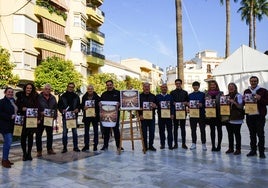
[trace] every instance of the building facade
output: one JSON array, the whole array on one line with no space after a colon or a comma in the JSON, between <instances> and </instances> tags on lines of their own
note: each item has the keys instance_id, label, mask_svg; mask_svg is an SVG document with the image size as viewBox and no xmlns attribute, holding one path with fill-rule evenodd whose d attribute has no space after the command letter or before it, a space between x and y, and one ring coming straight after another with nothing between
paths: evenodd
<instances>
[{"instance_id":1,"label":"building facade","mask_svg":"<svg viewBox=\"0 0 268 188\"><path fill-rule=\"evenodd\" d=\"M77 70L83 75L85 80L88 75L97 71L99 66L104 64L103 46L104 42L104 34L99 31L100 26L104 23L104 13L98 8L102 5L103 0L41 0L34 0L30 1L26 0L10 0L7 4L6 0L0 0L0 45L8 50L11 55L11 62L15 62L14 74L18 74L20 78L20 84L34 80L34 70L46 57L56 56L73 62Z\"/></svg>"},{"instance_id":2,"label":"building facade","mask_svg":"<svg viewBox=\"0 0 268 188\"><path fill-rule=\"evenodd\" d=\"M147 82L151 84L151 90L154 92L156 92L157 87L161 85L163 82L162 76L164 75L163 69L158 66L157 66L146 60L143 60L135 58L130 58L132 59L126 59L121 61L121 64L131 68L131 69L140 74L140 80L143 82Z\"/></svg>"},{"instance_id":3,"label":"building facade","mask_svg":"<svg viewBox=\"0 0 268 188\"><path fill-rule=\"evenodd\" d=\"M211 79L212 79L212 70L213 70L222 62L223 62L224 58L220 57L217 56L217 52L213 51L209 51L208 50L197 53L196 55L193 59L184 63L184 80L183 87L186 91L191 92L192 92L192 84L195 80L201 83L200 90L203 91L207 89L207 81ZM177 67L173 67L171 66L166 68L166 74L167 82L169 89L170 90L171 90L175 89L175 85L174 82L177 77Z\"/></svg>"}]
</instances>

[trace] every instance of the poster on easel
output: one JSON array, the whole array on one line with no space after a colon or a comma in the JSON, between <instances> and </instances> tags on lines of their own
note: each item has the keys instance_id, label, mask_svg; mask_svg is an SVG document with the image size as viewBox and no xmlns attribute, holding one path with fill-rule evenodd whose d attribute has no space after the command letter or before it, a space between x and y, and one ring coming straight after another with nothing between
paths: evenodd
<instances>
[{"instance_id":1,"label":"poster on easel","mask_svg":"<svg viewBox=\"0 0 268 188\"><path fill-rule=\"evenodd\" d=\"M49 109L45 108L44 111L44 126L47 126L52 127L53 125L55 114L55 110L53 109Z\"/></svg>"},{"instance_id":2,"label":"poster on easel","mask_svg":"<svg viewBox=\"0 0 268 188\"><path fill-rule=\"evenodd\" d=\"M189 103L189 113L191 118L199 118L200 116L199 104L199 100L190 100Z\"/></svg>"},{"instance_id":3,"label":"poster on easel","mask_svg":"<svg viewBox=\"0 0 268 188\"><path fill-rule=\"evenodd\" d=\"M121 101L120 105L121 103L120 109L123 110L139 110L140 108L139 91L137 90L124 90L120 91L120 98L121 100L120 103Z\"/></svg>"},{"instance_id":4,"label":"poster on easel","mask_svg":"<svg viewBox=\"0 0 268 188\"><path fill-rule=\"evenodd\" d=\"M115 127L117 122L118 114L118 102L114 101L101 101L100 104L100 120L103 126L106 127Z\"/></svg>"},{"instance_id":5,"label":"poster on easel","mask_svg":"<svg viewBox=\"0 0 268 188\"><path fill-rule=\"evenodd\" d=\"M77 128L76 118L76 114L75 113L71 111L67 111L65 114L66 121L66 125L67 129Z\"/></svg>"},{"instance_id":6,"label":"poster on easel","mask_svg":"<svg viewBox=\"0 0 268 188\"><path fill-rule=\"evenodd\" d=\"M170 118L170 101L160 101L161 116L161 118Z\"/></svg>"},{"instance_id":7,"label":"poster on easel","mask_svg":"<svg viewBox=\"0 0 268 188\"><path fill-rule=\"evenodd\" d=\"M177 120L182 119L186 119L186 115L185 108L186 108L184 103L182 102L175 102L175 109L176 119L179 119Z\"/></svg>"},{"instance_id":8,"label":"poster on easel","mask_svg":"<svg viewBox=\"0 0 268 188\"><path fill-rule=\"evenodd\" d=\"M245 113L250 115L257 114L258 114L257 102L255 96L256 95L249 93L251 94L246 94L244 95L245 107Z\"/></svg>"},{"instance_id":9,"label":"poster on easel","mask_svg":"<svg viewBox=\"0 0 268 188\"><path fill-rule=\"evenodd\" d=\"M220 96L220 115L225 115L229 116L230 114L230 108L229 101L230 97L228 96Z\"/></svg>"},{"instance_id":10,"label":"poster on easel","mask_svg":"<svg viewBox=\"0 0 268 188\"><path fill-rule=\"evenodd\" d=\"M16 115L14 121L14 125L13 136L21 136L23 126L24 120L24 116Z\"/></svg>"},{"instance_id":11,"label":"poster on easel","mask_svg":"<svg viewBox=\"0 0 268 188\"><path fill-rule=\"evenodd\" d=\"M205 105L206 117L209 118L215 118L216 116L216 100L214 99L206 99L205 101Z\"/></svg>"},{"instance_id":12,"label":"poster on easel","mask_svg":"<svg viewBox=\"0 0 268 188\"><path fill-rule=\"evenodd\" d=\"M95 117L96 116L95 107L95 100L86 100L85 103L85 107L89 107L85 110L85 117Z\"/></svg>"},{"instance_id":13,"label":"poster on easel","mask_svg":"<svg viewBox=\"0 0 268 188\"><path fill-rule=\"evenodd\" d=\"M37 128L38 118L37 120L38 114L38 108L27 108L26 111L26 128Z\"/></svg>"}]
</instances>

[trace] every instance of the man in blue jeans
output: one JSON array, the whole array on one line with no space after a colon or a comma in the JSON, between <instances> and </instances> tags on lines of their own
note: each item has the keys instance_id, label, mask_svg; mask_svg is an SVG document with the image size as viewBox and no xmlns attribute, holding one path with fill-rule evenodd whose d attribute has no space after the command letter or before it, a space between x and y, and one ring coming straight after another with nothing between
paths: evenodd
<instances>
[{"instance_id":1,"label":"man in blue jeans","mask_svg":"<svg viewBox=\"0 0 268 188\"><path fill-rule=\"evenodd\" d=\"M75 84L73 83L68 83L66 92L61 95L59 99L58 106L59 111L62 113L63 134L62 140L63 144L63 148L62 153L66 153L68 150L67 151L68 136L67 138L68 130L66 124L66 119L65 115L67 111L70 111L75 113L76 115L76 123L77 125L77 120L79 109L80 103L80 99L78 95L74 92ZM80 152L80 149L78 147L78 141L77 132L77 128L72 128L73 140L73 151L78 152Z\"/></svg>"}]
</instances>

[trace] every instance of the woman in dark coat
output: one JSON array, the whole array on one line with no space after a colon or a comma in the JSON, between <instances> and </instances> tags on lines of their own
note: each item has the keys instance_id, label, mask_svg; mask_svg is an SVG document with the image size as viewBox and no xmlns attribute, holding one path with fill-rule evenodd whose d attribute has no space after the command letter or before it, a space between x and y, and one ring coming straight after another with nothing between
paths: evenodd
<instances>
[{"instance_id":1,"label":"woman in dark coat","mask_svg":"<svg viewBox=\"0 0 268 188\"><path fill-rule=\"evenodd\" d=\"M18 93L17 94L17 98L16 103L18 107L18 114L22 115L25 117L21 137L21 145L23 152L23 161L30 160L32 160L31 152L33 144L33 135L36 130L35 128L26 128L26 112L27 108L38 108L38 94L35 89L35 87L33 84L29 83L23 87L23 91ZM28 151L26 144L28 141Z\"/></svg>"},{"instance_id":2,"label":"woman in dark coat","mask_svg":"<svg viewBox=\"0 0 268 188\"><path fill-rule=\"evenodd\" d=\"M10 146L11 148L13 134L14 124L14 120L18 109L14 102L15 102L14 97L13 99L14 94L14 90L12 88L8 87L4 90L5 97L0 100L0 131L3 136L4 140L3 149L2 166L6 168L11 168L11 165L15 164L11 162L10 162L8 158L9 154Z\"/></svg>"}]
</instances>

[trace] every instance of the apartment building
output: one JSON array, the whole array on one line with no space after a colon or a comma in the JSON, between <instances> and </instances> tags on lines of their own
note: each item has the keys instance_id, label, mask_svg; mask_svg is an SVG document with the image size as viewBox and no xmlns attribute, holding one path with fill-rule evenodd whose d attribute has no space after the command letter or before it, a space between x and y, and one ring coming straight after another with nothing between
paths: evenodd
<instances>
[{"instance_id":1,"label":"apartment building","mask_svg":"<svg viewBox=\"0 0 268 188\"><path fill-rule=\"evenodd\" d=\"M197 53L193 59L184 63L184 80L183 87L186 91L191 92L192 92L192 84L195 80L201 83L200 90L203 91L207 89L207 81L211 79L212 79L212 70L213 70L222 62L223 62L224 58L220 57L218 57L217 52L209 50L207 50ZM167 82L169 89L170 90L171 90L175 89L175 85L174 82L177 77L177 67L174 67L170 66L166 68L166 74Z\"/></svg>"},{"instance_id":2,"label":"apartment building","mask_svg":"<svg viewBox=\"0 0 268 188\"><path fill-rule=\"evenodd\" d=\"M98 8L102 5L103 0L19 0L8 0L0 0L0 45L9 50L11 57L11 62L15 62L14 74L18 74L20 78L20 84L34 80L34 69L40 64L42 60L48 57L55 56L70 60L73 62L77 70L84 76L84 81L88 75L97 72L98 68L104 64L103 46L104 42L104 34L99 31L100 26L104 23L104 13Z\"/></svg>"},{"instance_id":3,"label":"apartment building","mask_svg":"<svg viewBox=\"0 0 268 188\"><path fill-rule=\"evenodd\" d=\"M128 67L131 67L131 69L140 74L140 80L143 82L147 82L151 84L151 90L155 92L158 85L159 87L163 82L163 81L162 77L164 73L162 68L146 60L142 60L137 58L129 58L131 59L126 59L121 61L120 63Z\"/></svg>"}]
</instances>

